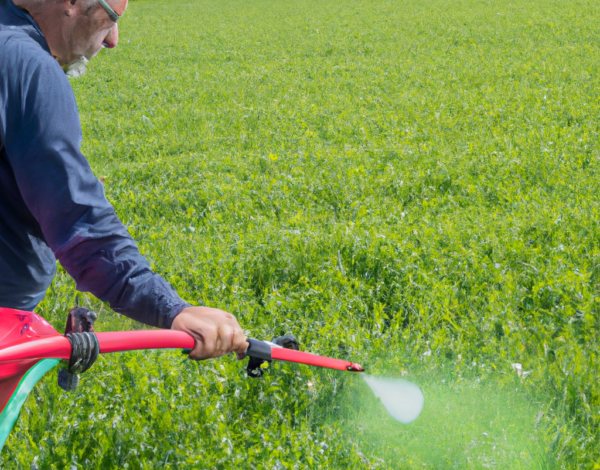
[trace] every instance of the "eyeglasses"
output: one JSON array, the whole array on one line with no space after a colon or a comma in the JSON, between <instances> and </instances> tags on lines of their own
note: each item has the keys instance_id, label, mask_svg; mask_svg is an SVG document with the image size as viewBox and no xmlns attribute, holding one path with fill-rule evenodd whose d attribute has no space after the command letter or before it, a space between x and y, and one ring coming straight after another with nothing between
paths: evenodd
<instances>
[{"instance_id":1,"label":"eyeglasses","mask_svg":"<svg viewBox=\"0 0 600 470\"><path fill-rule=\"evenodd\" d=\"M106 2L105 0L97 0L107 13L109 17L112 21L116 23L120 17Z\"/></svg>"}]
</instances>

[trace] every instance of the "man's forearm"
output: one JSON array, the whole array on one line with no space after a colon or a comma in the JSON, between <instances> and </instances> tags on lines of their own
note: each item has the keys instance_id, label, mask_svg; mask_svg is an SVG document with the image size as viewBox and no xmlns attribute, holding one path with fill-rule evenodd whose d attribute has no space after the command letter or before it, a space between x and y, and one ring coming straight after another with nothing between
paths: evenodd
<instances>
[{"instance_id":1,"label":"man's forearm","mask_svg":"<svg viewBox=\"0 0 600 470\"><path fill-rule=\"evenodd\" d=\"M98 298L109 303L113 310L148 325L163 328L170 328L174 317L185 308L189 306L161 276L151 271L149 263L140 253L135 242L120 223L119 233L108 236L94 237L96 230L102 232L102 226L108 222L100 220L91 225L87 224L72 236L73 241L55 252L62 265L75 280L79 290L90 292ZM114 224L118 221L112 220L109 224ZM117 219L116 214L112 214L112 218Z\"/></svg>"}]
</instances>

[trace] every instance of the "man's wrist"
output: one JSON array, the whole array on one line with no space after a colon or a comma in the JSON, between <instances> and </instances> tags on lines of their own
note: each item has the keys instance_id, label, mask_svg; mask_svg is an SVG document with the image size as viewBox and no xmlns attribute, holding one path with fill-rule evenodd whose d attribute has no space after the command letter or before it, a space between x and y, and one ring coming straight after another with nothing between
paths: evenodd
<instances>
[{"instance_id":1,"label":"man's wrist","mask_svg":"<svg viewBox=\"0 0 600 470\"><path fill-rule=\"evenodd\" d=\"M181 301L172 307L169 312L166 313L161 319L162 324L158 327L165 329L171 329L175 317L185 310L186 308L193 307L192 305L184 301Z\"/></svg>"}]
</instances>

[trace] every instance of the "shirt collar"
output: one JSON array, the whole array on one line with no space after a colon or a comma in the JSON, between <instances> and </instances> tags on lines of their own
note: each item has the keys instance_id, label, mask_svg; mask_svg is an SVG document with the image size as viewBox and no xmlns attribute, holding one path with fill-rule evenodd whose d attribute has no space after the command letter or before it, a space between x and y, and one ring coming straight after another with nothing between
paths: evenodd
<instances>
[{"instance_id":1,"label":"shirt collar","mask_svg":"<svg viewBox=\"0 0 600 470\"><path fill-rule=\"evenodd\" d=\"M47 52L51 51L39 26L30 14L26 11L16 6L12 0L0 0L0 10L6 9L8 13L8 24L0 20L0 29L3 26L20 28L40 44ZM13 21L10 20L10 16L14 17Z\"/></svg>"}]
</instances>

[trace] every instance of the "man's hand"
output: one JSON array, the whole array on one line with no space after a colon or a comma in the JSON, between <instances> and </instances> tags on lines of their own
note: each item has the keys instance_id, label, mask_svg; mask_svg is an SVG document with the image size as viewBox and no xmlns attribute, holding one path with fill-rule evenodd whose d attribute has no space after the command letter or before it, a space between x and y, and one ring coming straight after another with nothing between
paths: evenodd
<instances>
[{"instance_id":1,"label":"man's hand","mask_svg":"<svg viewBox=\"0 0 600 470\"><path fill-rule=\"evenodd\" d=\"M183 331L191 335L197 341L189 357L198 360L220 357L231 352L236 352L241 358L248 345L245 336L236 318L229 313L218 309L205 307L188 307L181 311L175 318L172 324L171 329Z\"/></svg>"}]
</instances>

